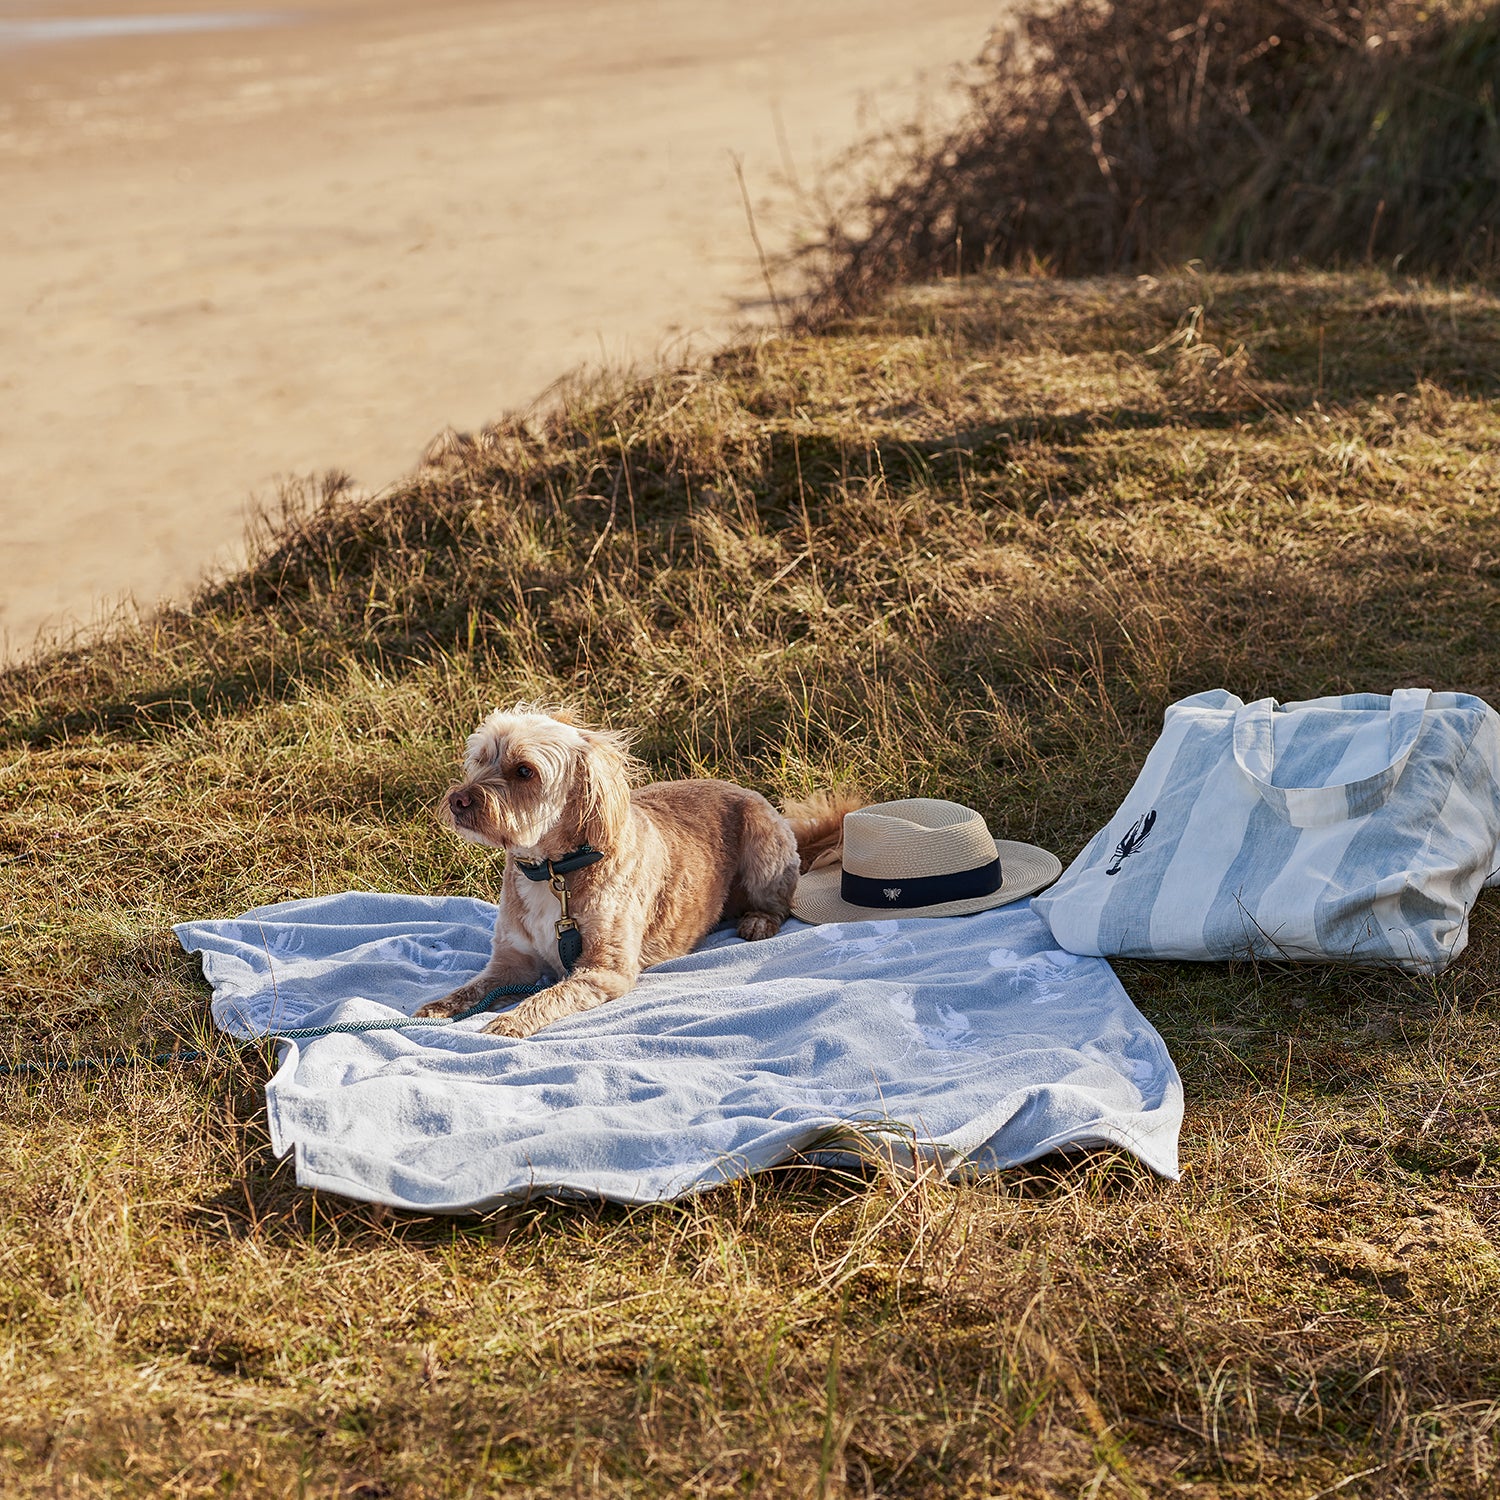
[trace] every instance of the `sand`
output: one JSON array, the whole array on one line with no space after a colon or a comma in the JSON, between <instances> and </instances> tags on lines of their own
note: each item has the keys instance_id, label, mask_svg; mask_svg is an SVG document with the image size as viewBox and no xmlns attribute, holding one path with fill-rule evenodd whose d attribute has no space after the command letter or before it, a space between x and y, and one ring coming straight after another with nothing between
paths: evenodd
<instances>
[{"instance_id":1,"label":"sand","mask_svg":"<svg viewBox=\"0 0 1500 1500\"><path fill-rule=\"evenodd\" d=\"M815 219L811 192L826 164L872 129L936 109L957 65L977 54L995 12L994 0L407 0L346 0L296 10L279 0L246 0L220 9L261 12L271 24L186 34L104 38L0 49L0 237L5 315L0 327L0 648L28 650L40 631L68 630L127 596L144 610L235 560L249 506L273 498L280 477L341 467L372 492L404 474L442 426L470 428L529 402L578 364L682 359L772 315L733 166L739 154L766 248L781 251ZM183 10L182 2L54 5L0 0L0 21Z\"/></svg>"}]
</instances>

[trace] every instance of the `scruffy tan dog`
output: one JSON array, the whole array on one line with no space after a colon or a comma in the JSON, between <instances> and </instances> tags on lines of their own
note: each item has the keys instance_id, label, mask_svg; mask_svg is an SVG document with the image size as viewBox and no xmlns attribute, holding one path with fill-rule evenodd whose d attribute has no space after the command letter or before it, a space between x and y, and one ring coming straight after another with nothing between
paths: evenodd
<instances>
[{"instance_id":1,"label":"scruffy tan dog","mask_svg":"<svg viewBox=\"0 0 1500 1500\"><path fill-rule=\"evenodd\" d=\"M491 714L467 740L463 782L446 793L439 818L470 842L501 848L507 854L490 963L474 980L416 1012L420 1016L455 1015L470 1008L499 985L532 983L550 974L560 981L485 1025L486 1032L523 1037L568 1014L593 1008L632 989L643 967L688 953L720 920L737 919L740 936L756 940L776 935L788 913L801 866L841 842L843 813L861 804L856 799L821 799L779 814L760 794L722 781L706 779L660 783L630 790L639 766L628 753L628 737L579 725L568 712L524 705ZM566 884L568 917L578 925L576 935L559 933L558 877ZM561 941L582 948L569 975Z\"/></svg>"}]
</instances>

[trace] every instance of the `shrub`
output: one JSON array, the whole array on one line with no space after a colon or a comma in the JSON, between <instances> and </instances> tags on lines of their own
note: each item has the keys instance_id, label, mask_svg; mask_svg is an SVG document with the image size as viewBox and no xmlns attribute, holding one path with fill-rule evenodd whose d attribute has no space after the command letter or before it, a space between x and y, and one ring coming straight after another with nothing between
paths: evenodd
<instances>
[{"instance_id":1,"label":"shrub","mask_svg":"<svg viewBox=\"0 0 1500 1500\"><path fill-rule=\"evenodd\" d=\"M818 248L829 257L817 310L859 305L868 293L889 282L984 265L1041 265L1064 274L1155 267L1199 256L1223 265L1399 263L1410 269L1488 275L1500 267L1500 7L1420 9L1415 0L1394 0L1375 11L1283 0L1068 0L1022 13L987 48L965 117L947 135L912 147L886 185L871 192L856 223L836 218Z\"/></svg>"}]
</instances>

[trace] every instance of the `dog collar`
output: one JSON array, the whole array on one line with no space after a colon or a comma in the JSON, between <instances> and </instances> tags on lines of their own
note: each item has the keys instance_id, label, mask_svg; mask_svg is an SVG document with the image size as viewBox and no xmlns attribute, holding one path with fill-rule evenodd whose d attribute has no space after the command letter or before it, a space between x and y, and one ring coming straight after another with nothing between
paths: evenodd
<instances>
[{"instance_id":1,"label":"dog collar","mask_svg":"<svg viewBox=\"0 0 1500 1500\"><path fill-rule=\"evenodd\" d=\"M528 879L538 882L550 880L559 875L565 875L600 861L605 857L603 852L587 844L583 844L556 860L529 862L516 857L513 861Z\"/></svg>"}]
</instances>

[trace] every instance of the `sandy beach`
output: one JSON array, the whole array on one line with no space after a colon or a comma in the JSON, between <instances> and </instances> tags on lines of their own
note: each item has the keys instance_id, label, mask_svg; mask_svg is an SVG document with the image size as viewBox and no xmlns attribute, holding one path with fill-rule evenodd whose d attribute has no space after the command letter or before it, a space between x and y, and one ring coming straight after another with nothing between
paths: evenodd
<instances>
[{"instance_id":1,"label":"sandy beach","mask_svg":"<svg viewBox=\"0 0 1500 1500\"><path fill-rule=\"evenodd\" d=\"M996 11L994 0L762 0L743 6L724 0L353 0L294 8L278 0L185 10L205 30L160 30L161 5L0 3L0 252L6 315L0 324L0 640L12 653L129 595L143 609L235 559L249 504L272 497L279 477L341 467L372 491L404 473L445 423L468 428L529 402L578 364L680 358L771 314L732 160L741 157L761 236L775 253L808 222L807 195L827 163L867 132L935 105L959 64L977 54ZM138 31L43 43L24 31L62 18L125 19Z\"/></svg>"}]
</instances>

